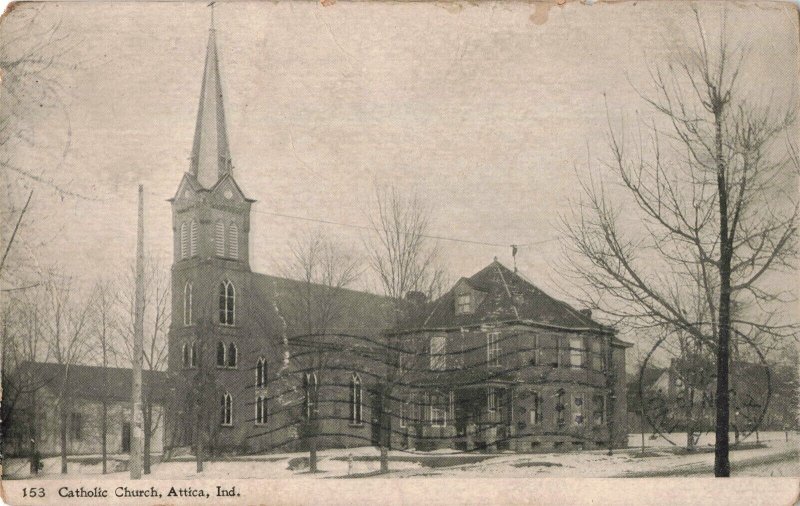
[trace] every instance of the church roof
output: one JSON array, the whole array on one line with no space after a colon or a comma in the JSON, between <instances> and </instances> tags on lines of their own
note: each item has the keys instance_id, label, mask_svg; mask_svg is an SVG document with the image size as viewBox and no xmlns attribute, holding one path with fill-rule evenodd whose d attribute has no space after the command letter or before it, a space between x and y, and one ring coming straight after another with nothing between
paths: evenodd
<instances>
[{"instance_id":1,"label":"church roof","mask_svg":"<svg viewBox=\"0 0 800 506\"><path fill-rule=\"evenodd\" d=\"M254 273L253 284L258 299L270 305L261 312L261 325L274 328L286 326L286 334L288 338L308 334L307 319L303 306L304 301L312 300L317 308L326 305L326 301L335 301L329 309L325 333L330 334L371 338L375 338L388 326L393 306L389 298L371 293L342 288L338 289L318 284L309 284L305 282L282 277ZM331 294L330 290L336 290L335 294Z\"/></svg>"},{"instance_id":2,"label":"church roof","mask_svg":"<svg viewBox=\"0 0 800 506\"><path fill-rule=\"evenodd\" d=\"M212 18L212 25L209 31L208 43L194 138L191 156L191 163L190 172L202 187L208 189L214 186L222 176L232 171L232 164L226 128L216 35Z\"/></svg>"},{"instance_id":3,"label":"church roof","mask_svg":"<svg viewBox=\"0 0 800 506\"><path fill-rule=\"evenodd\" d=\"M37 378L37 383L57 392L60 388L66 372L67 382L67 390L73 397L96 401L100 401L104 398L110 401L130 401L132 393L132 370L128 368L109 367L104 369L98 366L72 364L68 368L63 364L44 362L26 362L21 364L20 375L31 372L33 378ZM151 398L154 402L164 402L169 392L169 385L167 372L143 370L142 374L143 392L150 392Z\"/></svg>"},{"instance_id":4,"label":"church roof","mask_svg":"<svg viewBox=\"0 0 800 506\"><path fill-rule=\"evenodd\" d=\"M496 260L469 278L463 278L447 293L429 305L427 309L418 316L408 321L399 331L430 330L471 326L503 321L516 321L573 330L591 330L611 333L612 329L595 321L589 316L548 295L518 273L514 272ZM468 314L456 314L456 290L462 283L479 292L480 297L474 297L475 305Z\"/></svg>"}]
</instances>

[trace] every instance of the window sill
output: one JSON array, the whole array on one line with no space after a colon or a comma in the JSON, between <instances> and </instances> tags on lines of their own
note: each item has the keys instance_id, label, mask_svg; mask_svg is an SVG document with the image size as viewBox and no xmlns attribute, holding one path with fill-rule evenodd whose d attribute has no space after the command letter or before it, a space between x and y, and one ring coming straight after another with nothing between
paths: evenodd
<instances>
[{"instance_id":1,"label":"window sill","mask_svg":"<svg viewBox=\"0 0 800 506\"><path fill-rule=\"evenodd\" d=\"M220 424L221 427L233 428L231 427L235 426L231 423L232 424Z\"/></svg>"},{"instance_id":2,"label":"window sill","mask_svg":"<svg viewBox=\"0 0 800 506\"><path fill-rule=\"evenodd\" d=\"M238 370L238 367L236 366L224 366L218 365L215 367L219 370Z\"/></svg>"},{"instance_id":3,"label":"window sill","mask_svg":"<svg viewBox=\"0 0 800 506\"><path fill-rule=\"evenodd\" d=\"M347 425L350 427L357 428L362 428L366 425L362 422L360 423L355 423L351 422Z\"/></svg>"}]
</instances>

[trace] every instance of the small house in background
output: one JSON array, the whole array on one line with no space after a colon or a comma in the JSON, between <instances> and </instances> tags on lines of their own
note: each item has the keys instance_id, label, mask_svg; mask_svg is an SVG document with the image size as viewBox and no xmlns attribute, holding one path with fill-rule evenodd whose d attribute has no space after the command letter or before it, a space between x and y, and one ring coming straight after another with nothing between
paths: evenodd
<instances>
[{"instance_id":1,"label":"small house in background","mask_svg":"<svg viewBox=\"0 0 800 506\"><path fill-rule=\"evenodd\" d=\"M396 445L421 449L444 448L531 451L543 451L619 447L627 445L625 353L630 344L618 339L614 330L592 320L590 312L579 311L549 296L523 277L495 260L473 276L460 279L448 293L420 310L400 327L387 333L398 351L398 371L395 376L398 426L392 429Z\"/></svg>"},{"instance_id":2,"label":"small house in background","mask_svg":"<svg viewBox=\"0 0 800 506\"><path fill-rule=\"evenodd\" d=\"M102 409L105 401L107 413L107 451L110 455L130 452L131 436L131 409L132 371L128 368L107 368L83 365L68 365L40 362L26 362L21 365L16 376L34 378L26 383L34 387L21 393L15 404L12 432L4 436L3 446L5 455L27 454L31 438L35 438L37 450L44 456L59 454L61 449L61 438L58 404L65 403L67 454L72 455L100 454L102 450ZM143 375L143 390L150 406L152 433L150 443L150 453L161 453L164 447L164 408L169 389L166 372L144 370Z\"/></svg>"}]
</instances>

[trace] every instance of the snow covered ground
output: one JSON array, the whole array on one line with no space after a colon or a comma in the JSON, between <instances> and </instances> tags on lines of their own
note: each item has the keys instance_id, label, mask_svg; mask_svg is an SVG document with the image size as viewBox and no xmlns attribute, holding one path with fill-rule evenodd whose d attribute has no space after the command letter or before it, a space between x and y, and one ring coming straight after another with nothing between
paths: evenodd
<instances>
[{"instance_id":1,"label":"snow covered ground","mask_svg":"<svg viewBox=\"0 0 800 506\"><path fill-rule=\"evenodd\" d=\"M432 476L465 478L470 477L629 477L693 475L711 476L713 466L713 434L704 435L699 441L697 452L689 454L661 439L645 439L645 455L641 454L641 436L633 433L629 439L631 447L608 456L605 451L531 454L501 453L497 454L465 453L452 451L420 452L391 451L390 476L398 478ZM192 460L175 461L153 464L151 479L233 478L258 478L281 479L296 477L331 478L364 477L375 476L379 470L378 450L371 447L319 451L319 473L308 474L306 453L291 453L246 456L224 461L206 462L203 473L198 473ZM800 435L792 433L787 443L783 432L759 433L760 446L731 450L732 474L736 476L800 476ZM127 456L113 457L108 468L114 471L102 476L99 456L81 456L70 460L68 477L91 476L101 479L126 479ZM10 459L5 462L4 478L28 478L28 463L21 459ZM60 460L56 457L45 459L45 467L38 479L60 479ZM682 442L686 437L675 433L673 441ZM756 443L754 435L747 439L747 443Z\"/></svg>"}]
</instances>

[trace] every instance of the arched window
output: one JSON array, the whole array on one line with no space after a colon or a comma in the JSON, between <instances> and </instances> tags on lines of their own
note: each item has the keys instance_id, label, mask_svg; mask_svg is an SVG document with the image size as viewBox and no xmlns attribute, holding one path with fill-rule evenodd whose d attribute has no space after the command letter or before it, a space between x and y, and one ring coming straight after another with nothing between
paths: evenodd
<instances>
[{"instance_id":1,"label":"arched window","mask_svg":"<svg viewBox=\"0 0 800 506\"><path fill-rule=\"evenodd\" d=\"M190 231L190 256L193 257L197 255L198 231L198 225L197 221L193 219L191 222Z\"/></svg>"},{"instance_id":2,"label":"arched window","mask_svg":"<svg viewBox=\"0 0 800 506\"><path fill-rule=\"evenodd\" d=\"M430 341L430 370L442 370L446 369L446 336L433 336Z\"/></svg>"},{"instance_id":3,"label":"arched window","mask_svg":"<svg viewBox=\"0 0 800 506\"><path fill-rule=\"evenodd\" d=\"M232 413L232 396L226 392L221 398L221 425L229 426L233 426Z\"/></svg>"},{"instance_id":4,"label":"arched window","mask_svg":"<svg viewBox=\"0 0 800 506\"><path fill-rule=\"evenodd\" d=\"M184 343L182 347L182 363L184 368L189 367L190 363L190 348L188 344Z\"/></svg>"},{"instance_id":5,"label":"arched window","mask_svg":"<svg viewBox=\"0 0 800 506\"><path fill-rule=\"evenodd\" d=\"M267 381L267 365L266 361L264 357L260 357L257 362L256 369L256 382L255 384L256 388L262 388L266 387Z\"/></svg>"},{"instance_id":6,"label":"arched window","mask_svg":"<svg viewBox=\"0 0 800 506\"><path fill-rule=\"evenodd\" d=\"M217 221L215 225L215 251L216 255L220 257L224 257L225 253L225 247L224 243L225 235L225 224L221 221Z\"/></svg>"},{"instance_id":7,"label":"arched window","mask_svg":"<svg viewBox=\"0 0 800 506\"><path fill-rule=\"evenodd\" d=\"M187 282L184 287L183 314L184 325L187 326L192 325L192 306L193 288L191 282Z\"/></svg>"},{"instance_id":8,"label":"arched window","mask_svg":"<svg viewBox=\"0 0 800 506\"><path fill-rule=\"evenodd\" d=\"M228 256L233 259L238 259L239 243L238 232L238 228L236 224L231 223L228 229Z\"/></svg>"},{"instance_id":9,"label":"arched window","mask_svg":"<svg viewBox=\"0 0 800 506\"><path fill-rule=\"evenodd\" d=\"M258 396L256 400L255 424L260 425L266 424L267 420L267 400L266 396Z\"/></svg>"},{"instance_id":10,"label":"arched window","mask_svg":"<svg viewBox=\"0 0 800 506\"><path fill-rule=\"evenodd\" d=\"M237 353L238 351L236 345L232 342L228 345L227 362L227 366L233 368L237 367Z\"/></svg>"},{"instance_id":11,"label":"arched window","mask_svg":"<svg viewBox=\"0 0 800 506\"><path fill-rule=\"evenodd\" d=\"M194 341L191 346L190 359L190 366L193 367L197 367L197 365L199 358L198 352L197 343L198 342Z\"/></svg>"},{"instance_id":12,"label":"arched window","mask_svg":"<svg viewBox=\"0 0 800 506\"><path fill-rule=\"evenodd\" d=\"M226 345L222 342L218 342L217 347L217 367L226 367Z\"/></svg>"},{"instance_id":13,"label":"arched window","mask_svg":"<svg viewBox=\"0 0 800 506\"><path fill-rule=\"evenodd\" d=\"M188 257L189 249L189 240L187 228L187 223L182 223L180 227L180 255L181 259L185 259Z\"/></svg>"},{"instance_id":14,"label":"arched window","mask_svg":"<svg viewBox=\"0 0 800 506\"><path fill-rule=\"evenodd\" d=\"M315 413L316 409L317 383L317 378L315 373L305 373L303 377L304 403L304 417L309 420Z\"/></svg>"},{"instance_id":15,"label":"arched window","mask_svg":"<svg viewBox=\"0 0 800 506\"><path fill-rule=\"evenodd\" d=\"M350 383L350 422L353 424L363 424L363 419L362 384L359 374L353 373Z\"/></svg>"},{"instance_id":16,"label":"arched window","mask_svg":"<svg viewBox=\"0 0 800 506\"><path fill-rule=\"evenodd\" d=\"M221 325L234 325L235 321L235 290L233 285L230 281L226 280L219 285L219 320Z\"/></svg>"}]
</instances>

